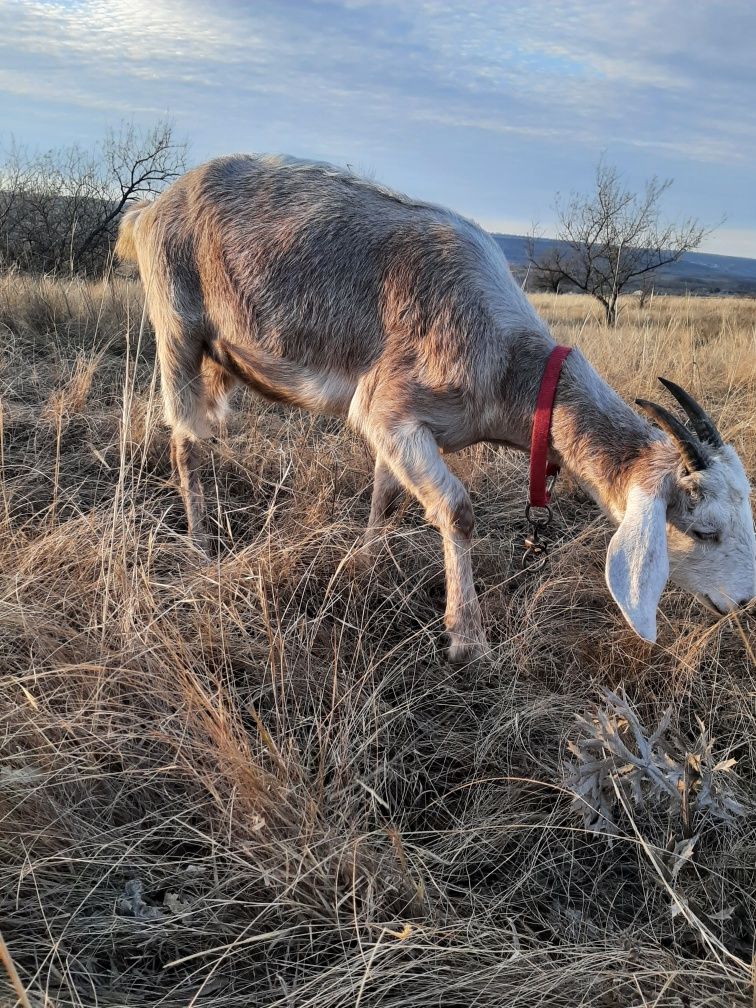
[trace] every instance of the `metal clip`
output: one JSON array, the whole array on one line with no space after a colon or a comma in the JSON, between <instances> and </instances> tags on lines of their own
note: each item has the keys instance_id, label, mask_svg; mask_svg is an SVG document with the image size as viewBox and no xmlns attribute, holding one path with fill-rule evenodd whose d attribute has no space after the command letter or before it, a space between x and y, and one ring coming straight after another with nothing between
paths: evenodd
<instances>
[{"instance_id":1,"label":"metal clip","mask_svg":"<svg viewBox=\"0 0 756 1008\"><path fill-rule=\"evenodd\" d=\"M537 507L527 503L525 510L525 516L531 530L524 540L524 551L521 563L521 569L526 569L537 572L545 566L548 556L548 541L542 536L552 520L552 512L549 506ZM546 512L541 516L535 515L533 510Z\"/></svg>"},{"instance_id":2,"label":"metal clip","mask_svg":"<svg viewBox=\"0 0 756 1008\"><path fill-rule=\"evenodd\" d=\"M548 556L548 543L544 541L539 541L535 533L533 536L524 538L524 550L521 562L521 568L536 571L541 569L545 566Z\"/></svg>"}]
</instances>

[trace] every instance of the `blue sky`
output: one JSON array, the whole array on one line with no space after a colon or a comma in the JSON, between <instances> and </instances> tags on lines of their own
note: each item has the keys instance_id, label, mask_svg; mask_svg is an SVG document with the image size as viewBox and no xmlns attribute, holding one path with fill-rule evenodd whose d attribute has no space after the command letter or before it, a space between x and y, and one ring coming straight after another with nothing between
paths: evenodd
<instances>
[{"instance_id":1,"label":"blue sky","mask_svg":"<svg viewBox=\"0 0 756 1008\"><path fill-rule=\"evenodd\" d=\"M552 230L554 193L587 189L601 152L636 186L652 173L675 180L664 205L671 215L695 215L708 224L727 218L703 246L711 251L756 257L756 59L756 4L742 0L720 3L697 0L557 0L444 2L440 0L269 0L201 2L194 0L0 0L0 142L45 148L72 141L93 145L108 127L127 117L146 125L167 114L191 144L191 161L235 151L281 152L344 164L415 196L448 204L496 231L525 232L535 220L545 234Z\"/></svg>"}]
</instances>

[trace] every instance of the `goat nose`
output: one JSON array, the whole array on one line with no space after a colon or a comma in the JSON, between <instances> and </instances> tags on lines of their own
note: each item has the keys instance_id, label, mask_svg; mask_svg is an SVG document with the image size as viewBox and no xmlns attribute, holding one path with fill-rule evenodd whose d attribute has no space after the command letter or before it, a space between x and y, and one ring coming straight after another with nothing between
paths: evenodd
<instances>
[{"instance_id":1,"label":"goat nose","mask_svg":"<svg viewBox=\"0 0 756 1008\"><path fill-rule=\"evenodd\" d=\"M751 597L746 597L740 600L737 604L740 609L744 609L750 605L754 598L753 596L749 596Z\"/></svg>"}]
</instances>

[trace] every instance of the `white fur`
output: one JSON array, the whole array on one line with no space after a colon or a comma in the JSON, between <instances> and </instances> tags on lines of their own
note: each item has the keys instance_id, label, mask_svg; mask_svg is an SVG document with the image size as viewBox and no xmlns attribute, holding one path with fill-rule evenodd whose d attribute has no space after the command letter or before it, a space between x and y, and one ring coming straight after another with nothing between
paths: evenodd
<instances>
[{"instance_id":1,"label":"white fur","mask_svg":"<svg viewBox=\"0 0 756 1008\"><path fill-rule=\"evenodd\" d=\"M656 611L660 597L669 575L669 566L666 537L666 506L661 497L650 495L638 486L631 488L624 518L610 543L606 561L606 579L612 595L629 624L645 641L656 642Z\"/></svg>"},{"instance_id":2,"label":"white fur","mask_svg":"<svg viewBox=\"0 0 756 1008\"><path fill-rule=\"evenodd\" d=\"M628 622L648 642L656 640L656 607L667 579L691 593L705 605L723 616L749 603L756 595L756 541L749 498L749 485L741 462L733 449L725 444L713 454L708 468L685 477L672 489L664 482L655 495L635 485L630 491L624 516L610 544L606 564L606 580L612 594ZM719 541L700 541L695 532L716 532Z\"/></svg>"},{"instance_id":3,"label":"white fur","mask_svg":"<svg viewBox=\"0 0 756 1008\"><path fill-rule=\"evenodd\" d=\"M682 516L674 514L675 524L668 529L668 543L671 581L695 595L701 602L722 614L733 611L756 597L756 540L749 497L750 487L742 464L733 448L726 444L718 449L708 468L687 478L682 484L689 483L690 510ZM719 532L719 541L700 541L694 537L694 530Z\"/></svg>"}]
</instances>

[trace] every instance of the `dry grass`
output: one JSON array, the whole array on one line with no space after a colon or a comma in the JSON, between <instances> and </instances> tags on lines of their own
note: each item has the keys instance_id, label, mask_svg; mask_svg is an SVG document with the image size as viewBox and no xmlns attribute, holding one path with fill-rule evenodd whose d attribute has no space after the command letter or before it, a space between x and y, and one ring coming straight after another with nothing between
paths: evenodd
<instances>
[{"instance_id":1,"label":"dry grass","mask_svg":"<svg viewBox=\"0 0 756 1008\"><path fill-rule=\"evenodd\" d=\"M751 957L755 922L756 677L747 623L716 622L674 592L664 598L659 647L647 648L625 627L602 584L606 523L565 479L556 505L559 545L543 575L522 577L518 570L525 459L477 447L454 463L471 488L479 523L475 568L496 661L481 670L451 671L438 657L443 594L438 543L411 504L386 538L386 558L361 580L338 570L368 515L371 465L367 449L338 424L244 400L207 459L205 475L219 542L218 558L206 562L188 547L160 423L150 337L140 333L140 295L128 280L96 287L7 277L0 285L0 389L3 429L0 482L0 656L3 734L0 774L0 928L7 944L4 1004L122 1006L361 1006L696 1008L752 1003ZM654 392L654 375L665 372L702 394L754 470L756 302L659 298L642 311L628 303L620 328L607 334L582 297L537 298L560 340L578 343L627 397ZM614 835L592 830L576 796L576 753L601 764L601 801L611 807ZM628 725L635 731L638 804L615 756L632 745ZM737 811L725 819L709 814L703 787ZM676 766L677 793L643 775Z\"/></svg>"}]
</instances>

